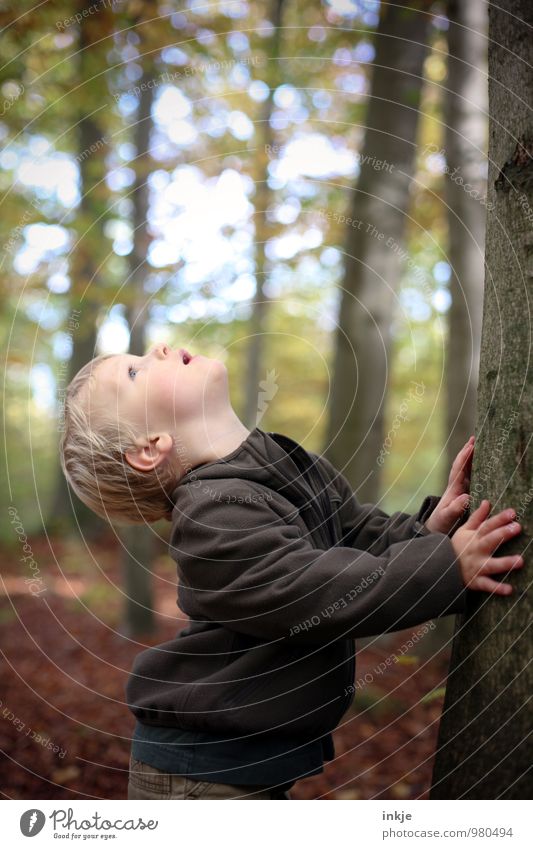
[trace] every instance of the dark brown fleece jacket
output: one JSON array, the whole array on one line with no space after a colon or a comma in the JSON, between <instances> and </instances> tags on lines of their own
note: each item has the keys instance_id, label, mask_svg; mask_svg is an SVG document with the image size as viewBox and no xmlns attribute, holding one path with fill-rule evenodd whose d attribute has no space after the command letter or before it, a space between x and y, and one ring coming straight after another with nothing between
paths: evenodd
<instances>
[{"instance_id":1,"label":"dark brown fleece jacket","mask_svg":"<svg viewBox=\"0 0 533 849\"><path fill-rule=\"evenodd\" d=\"M332 732L353 700L355 669L355 639L417 626L433 618L466 611L466 590L449 536L430 532L422 525L440 499L427 495L416 516L399 512L389 515L370 503L359 504L346 478L325 458L306 450L291 438L256 427L232 454L190 470L175 489L170 551L177 564L179 606L190 618L190 624L172 640L139 653L126 687L127 704L141 723L224 734L272 734L307 740Z\"/></svg>"}]
</instances>

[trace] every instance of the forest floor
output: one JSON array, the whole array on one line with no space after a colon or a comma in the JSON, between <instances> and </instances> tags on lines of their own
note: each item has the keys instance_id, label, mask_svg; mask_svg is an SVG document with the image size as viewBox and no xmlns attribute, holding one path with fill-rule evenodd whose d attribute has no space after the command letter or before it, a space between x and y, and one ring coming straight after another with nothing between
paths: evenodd
<instances>
[{"instance_id":1,"label":"forest floor","mask_svg":"<svg viewBox=\"0 0 533 849\"><path fill-rule=\"evenodd\" d=\"M0 589L0 643L3 663L0 714L1 797L5 799L126 799L130 743L135 721L125 702L124 688L135 655L146 647L172 639L188 620L176 607L175 564L162 549L154 564L156 632L146 639L125 637L121 626L124 597L121 590L120 544L110 532L88 548L73 540L35 538L28 541L41 575L29 571L20 559L20 549L3 550ZM298 781L290 791L293 799L427 799L449 659L449 647L435 649L431 630L406 651L404 644L425 626L419 626L358 645L356 678L368 681L357 693L354 703L334 732L335 760L326 763L323 773ZM38 577L38 583L28 584L28 577Z\"/></svg>"}]
</instances>

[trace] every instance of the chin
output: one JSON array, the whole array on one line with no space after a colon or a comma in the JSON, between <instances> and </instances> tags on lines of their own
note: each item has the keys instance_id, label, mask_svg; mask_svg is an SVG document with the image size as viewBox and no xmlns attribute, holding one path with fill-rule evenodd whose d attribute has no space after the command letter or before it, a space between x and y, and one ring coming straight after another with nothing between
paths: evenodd
<instances>
[{"instance_id":1,"label":"chin","mask_svg":"<svg viewBox=\"0 0 533 849\"><path fill-rule=\"evenodd\" d=\"M209 360L208 373L213 376L218 375L227 375L227 369L226 365L223 361L218 359L213 358Z\"/></svg>"}]
</instances>

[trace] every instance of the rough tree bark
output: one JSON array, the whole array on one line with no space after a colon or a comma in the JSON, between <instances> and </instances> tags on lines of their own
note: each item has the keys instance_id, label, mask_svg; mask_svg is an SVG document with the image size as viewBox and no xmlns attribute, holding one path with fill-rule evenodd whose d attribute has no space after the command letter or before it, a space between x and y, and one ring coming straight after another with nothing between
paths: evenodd
<instances>
[{"instance_id":1,"label":"rough tree bark","mask_svg":"<svg viewBox=\"0 0 533 849\"><path fill-rule=\"evenodd\" d=\"M356 224L346 227L345 264L338 324L334 345L335 350L327 435L323 453L334 465L343 470L360 500L377 502L380 488L380 466L376 463L384 434L384 409L387 384L395 290L401 271L400 251L405 228L405 211L409 205L409 189L413 174L424 61L428 52L429 2L391 3L383 5L375 41L376 51L359 177L354 191L350 215Z\"/></svg>"},{"instance_id":2,"label":"rough tree bark","mask_svg":"<svg viewBox=\"0 0 533 849\"><path fill-rule=\"evenodd\" d=\"M448 0L448 71L444 104L445 136L444 142L448 174L445 178L445 195L448 208L449 250L448 258L452 268L450 291L452 300L448 318L448 342L446 350L446 400L448 469L459 451L474 431L483 299L485 216L486 179L483 170L486 146L487 109L486 56L487 9L485 0L471 0L467 3L456 0Z\"/></svg>"},{"instance_id":3,"label":"rough tree bark","mask_svg":"<svg viewBox=\"0 0 533 849\"><path fill-rule=\"evenodd\" d=\"M442 492L445 487L449 470L458 452L474 432L475 424L483 300L486 179L484 172L488 114L486 63L487 8L484 0L472 0L468 4L456 0L447 0L448 73L444 86L444 147L447 169L444 185L448 225L448 258L452 271L449 289L452 300L448 316L448 335L445 353L447 463L443 465ZM424 649L429 657L449 643L453 635L453 618L447 617L435 620L435 627L424 642Z\"/></svg>"},{"instance_id":4,"label":"rough tree bark","mask_svg":"<svg viewBox=\"0 0 533 849\"><path fill-rule=\"evenodd\" d=\"M531 555L527 549L533 533L533 455L531 448L533 413L533 367L531 363L531 299L533 276L533 76L533 5L527 0L505 0L489 7L489 163L486 247L486 272L476 433L477 437L471 488L473 509L486 497L496 512L509 506L516 508L524 533L497 553L525 552L525 566L504 578L515 587L510 597L470 593L467 613L457 618L450 672L439 733L431 799L530 799L533 789L531 777L531 635L532 603L526 592L531 579Z\"/></svg>"}]
</instances>

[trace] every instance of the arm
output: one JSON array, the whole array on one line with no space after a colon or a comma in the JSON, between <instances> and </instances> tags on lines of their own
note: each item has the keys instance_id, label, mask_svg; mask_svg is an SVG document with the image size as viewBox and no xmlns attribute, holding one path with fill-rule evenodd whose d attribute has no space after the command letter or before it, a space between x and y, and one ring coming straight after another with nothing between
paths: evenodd
<instances>
[{"instance_id":1,"label":"arm","mask_svg":"<svg viewBox=\"0 0 533 849\"><path fill-rule=\"evenodd\" d=\"M363 549L377 556L382 554L393 544L411 539L429 533L430 529L425 527L425 523L439 502L441 497L430 495L425 498L418 512L413 515L398 511L390 515L371 503L359 503L346 477L335 468L331 462L322 456L326 469L342 497L341 503L338 508L342 531L342 544L347 547Z\"/></svg>"},{"instance_id":2,"label":"arm","mask_svg":"<svg viewBox=\"0 0 533 849\"><path fill-rule=\"evenodd\" d=\"M210 498L195 499L193 492L183 492L175 510L176 519L171 539L171 552L177 561L180 581L180 606L192 616L206 617L236 631L271 640L288 638L305 643L317 643L341 638L370 636L417 625L434 617L465 611L466 593L455 552L447 535L426 533L418 538L392 544L381 556L349 547L336 546L328 550L318 549L302 536L298 525L285 519L295 508L278 494L275 499L268 500L269 489L237 479L210 480ZM252 496L251 503L237 503L243 495ZM312 627L298 627L307 621Z\"/></svg>"}]
</instances>

